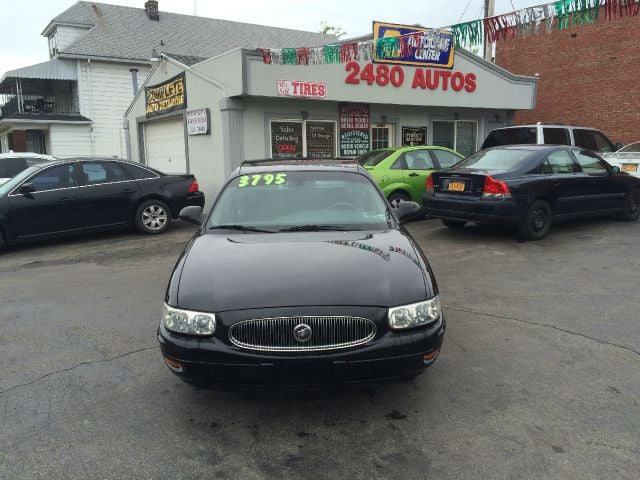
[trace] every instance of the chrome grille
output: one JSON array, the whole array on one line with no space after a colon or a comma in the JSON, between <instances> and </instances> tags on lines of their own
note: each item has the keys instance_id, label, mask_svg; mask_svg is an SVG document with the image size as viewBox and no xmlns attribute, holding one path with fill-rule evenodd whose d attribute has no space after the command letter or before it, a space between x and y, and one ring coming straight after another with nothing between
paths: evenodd
<instances>
[{"instance_id":1,"label":"chrome grille","mask_svg":"<svg viewBox=\"0 0 640 480\"><path fill-rule=\"evenodd\" d=\"M368 319L357 317L331 316L302 316L300 317L284 317L246 320L232 325L229 330L229 340L236 346L248 349L261 351L282 352L324 351L352 348L366 343L373 339L376 333L376 324ZM294 329L301 324L307 325L311 330L311 337L305 340L297 340L294 334Z\"/></svg>"}]
</instances>

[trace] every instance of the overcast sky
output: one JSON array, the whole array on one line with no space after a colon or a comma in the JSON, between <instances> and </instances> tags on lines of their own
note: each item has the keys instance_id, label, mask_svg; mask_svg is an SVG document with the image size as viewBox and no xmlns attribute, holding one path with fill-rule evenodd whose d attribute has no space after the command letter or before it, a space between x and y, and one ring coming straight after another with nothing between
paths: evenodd
<instances>
[{"instance_id":1,"label":"overcast sky","mask_svg":"<svg viewBox=\"0 0 640 480\"><path fill-rule=\"evenodd\" d=\"M277 2L266 0L197 0L197 15L223 19L313 31L319 31L322 20L341 28L350 36L362 35L370 32L373 20L397 23L420 24L431 27L440 27L464 21L474 20L482 17L484 0L370 0L366 1L324 0L318 2L281 0ZM0 0L0 75L9 70L48 60L48 49L46 40L40 34L52 18L74 4L76 0ZM188 14L194 14L194 0L159 0L159 10ZM496 0L496 14L505 13L521 8L541 4L541 0ZM144 0L106 0L102 2L143 8Z\"/></svg>"}]
</instances>

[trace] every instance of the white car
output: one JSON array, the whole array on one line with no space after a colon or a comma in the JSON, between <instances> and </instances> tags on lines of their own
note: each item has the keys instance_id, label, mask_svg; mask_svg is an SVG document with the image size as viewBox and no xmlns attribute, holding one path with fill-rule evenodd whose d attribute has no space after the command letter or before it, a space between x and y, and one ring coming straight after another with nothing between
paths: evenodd
<instances>
[{"instance_id":1,"label":"white car","mask_svg":"<svg viewBox=\"0 0 640 480\"><path fill-rule=\"evenodd\" d=\"M618 166L622 172L626 172L637 177L640 177L640 142L634 142L622 148L616 152L604 154L603 156L610 164Z\"/></svg>"},{"instance_id":2,"label":"white car","mask_svg":"<svg viewBox=\"0 0 640 480\"><path fill-rule=\"evenodd\" d=\"M51 156L32 153L17 153L12 152L0 154L0 185L4 184L11 178L27 168L33 165L53 160L57 160L57 158Z\"/></svg>"}]
</instances>

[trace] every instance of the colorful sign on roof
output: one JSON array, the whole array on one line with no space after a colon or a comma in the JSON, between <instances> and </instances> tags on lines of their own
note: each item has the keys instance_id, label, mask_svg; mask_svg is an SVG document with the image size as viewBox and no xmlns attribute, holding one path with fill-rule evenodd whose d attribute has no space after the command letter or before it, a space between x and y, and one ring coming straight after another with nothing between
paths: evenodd
<instances>
[{"instance_id":1,"label":"colorful sign on roof","mask_svg":"<svg viewBox=\"0 0 640 480\"><path fill-rule=\"evenodd\" d=\"M452 33L417 26L388 23L373 21L373 32L374 42L380 39L399 37L403 37L402 48L397 49L393 59L386 55L382 59L376 51L374 58L374 63L386 63L429 67L452 68L454 60L454 42Z\"/></svg>"}]
</instances>

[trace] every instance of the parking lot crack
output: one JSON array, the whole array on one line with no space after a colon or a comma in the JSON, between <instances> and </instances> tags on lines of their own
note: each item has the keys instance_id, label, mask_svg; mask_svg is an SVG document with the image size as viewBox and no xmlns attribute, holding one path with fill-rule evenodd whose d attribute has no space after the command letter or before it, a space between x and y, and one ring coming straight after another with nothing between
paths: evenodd
<instances>
[{"instance_id":1,"label":"parking lot crack","mask_svg":"<svg viewBox=\"0 0 640 480\"><path fill-rule=\"evenodd\" d=\"M70 367L56 371L50 372L28 382L12 386L4 390L0 391L0 395L7 393L15 389L31 385L51 376L71 371L82 366L92 365L94 364L110 362L127 356L150 350L154 350L159 348L159 346L153 346L151 347L147 347L131 351L112 357L104 359L93 360L79 363Z\"/></svg>"},{"instance_id":2,"label":"parking lot crack","mask_svg":"<svg viewBox=\"0 0 640 480\"><path fill-rule=\"evenodd\" d=\"M498 315L481 312L455 307L445 307L441 307L446 310L456 311L466 313L480 315L498 319L509 320L518 322L534 326L550 328L557 330L564 333L573 335L611 346L629 351L639 356L640 356L640 351L634 349L630 347L613 342L611 342L593 337L579 332L562 328L552 324L542 323L522 319L514 317Z\"/></svg>"}]
</instances>

